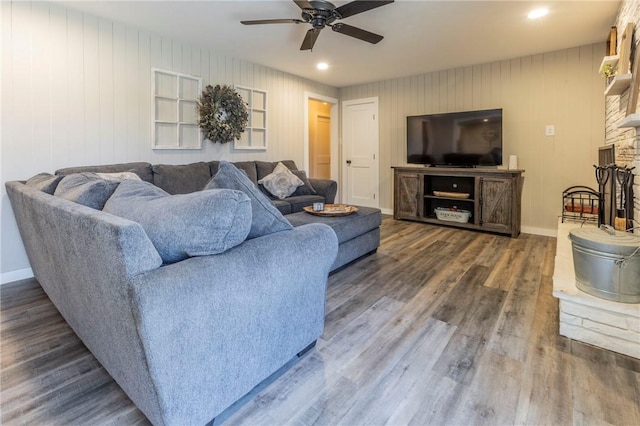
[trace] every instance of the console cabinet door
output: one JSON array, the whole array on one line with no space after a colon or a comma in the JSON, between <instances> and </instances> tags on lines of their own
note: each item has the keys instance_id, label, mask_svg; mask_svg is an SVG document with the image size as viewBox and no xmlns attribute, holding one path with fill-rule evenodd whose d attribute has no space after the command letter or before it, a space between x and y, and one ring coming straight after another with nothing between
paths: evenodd
<instances>
[{"instance_id":1,"label":"console cabinet door","mask_svg":"<svg viewBox=\"0 0 640 426\"><path fill-rule=\"evenodd\" d=\"M414 173L395 173L395 185L394 216L395 219L414 219L418 218L420 213L419 211L420 177L422 176Z\"/></svg>"},{"instance_id":2,"label":"console cabinet door","mask_svg":"<svg viewBox=\"0 0 640 426\"><path fill-rule=\"evenodd\" d=\"M512 233L512 227L513 195L512 190L513 180L511 179L481 177L480 182L480 226L484 229L504 233Z\"/></svg>"}]
</instances>

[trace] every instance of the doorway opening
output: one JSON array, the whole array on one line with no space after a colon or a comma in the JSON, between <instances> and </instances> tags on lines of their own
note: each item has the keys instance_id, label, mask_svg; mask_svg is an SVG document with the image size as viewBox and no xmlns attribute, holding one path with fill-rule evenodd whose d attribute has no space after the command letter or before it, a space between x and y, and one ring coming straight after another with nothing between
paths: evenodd
<instances>
[{"instance_id":1,"label":"doorway opening","mask_svg":"<svg viewBox=\"0 0 640 426\"><path fill-rule=\"evenodd\" d=\"M330 105L326 102L319 101L311 99L309 102L309 126L308 130L309 136L309 176L314 178L327 179L331 179L331 171L330 132L331 126Z\"/></svg>"},{"instance_id":2,"label":"doorway opening","mask_svg":"<svg viewBox=\"0 0 640 426\"><path fill-rule=\"evenodd\" d=\"M305 92L304 106L305 104L304 125L305 132L304 143L304 169L309 173L309 177L316 178L331 179L339 182L339 159L338 132L339 108L337 99L328 97L322 95ZM335 202L340 200L339 190Z\"/></svg>"}]
</instances>

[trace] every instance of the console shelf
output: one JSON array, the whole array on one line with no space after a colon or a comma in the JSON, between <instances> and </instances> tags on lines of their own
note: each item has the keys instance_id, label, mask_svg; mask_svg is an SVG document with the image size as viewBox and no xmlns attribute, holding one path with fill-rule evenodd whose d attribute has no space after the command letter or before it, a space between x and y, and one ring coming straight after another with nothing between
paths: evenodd
<instances>
[{"instance_id":1,"label":"console shelf","mask_svg":"<svg viewBox=\"0 0 640 426\"><path fill-rule=\"evenodd\" d=\"M494 232L516 237L520 234L521 212L521 196L524 170L506 170L474 168L470 169L419 167L402 167L394 167L394 218ZM438 207L450 210L467 211L471 214L467 223L436 219L435 211ZM452 196L436 196L433 192L442 192ZM460 197L453 194L460 193Z\"/></svg>"}]
</instances>

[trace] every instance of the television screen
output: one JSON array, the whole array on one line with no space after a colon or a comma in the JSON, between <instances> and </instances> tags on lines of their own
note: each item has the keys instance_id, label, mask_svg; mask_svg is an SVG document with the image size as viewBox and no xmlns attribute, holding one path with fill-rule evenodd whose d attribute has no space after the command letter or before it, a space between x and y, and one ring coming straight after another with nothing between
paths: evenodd
<instances>
[{"instance_id":1,"label":"television screen","mask_svg":"<svg viewBox=\"0 0 640 426\"><path fill-rule=\"evenodd\" d=\"M496 166L502 164L502 109L460 112L414 116L407 117L407 163L414 164L458 166Z\"/></svg>"}]
</instances>

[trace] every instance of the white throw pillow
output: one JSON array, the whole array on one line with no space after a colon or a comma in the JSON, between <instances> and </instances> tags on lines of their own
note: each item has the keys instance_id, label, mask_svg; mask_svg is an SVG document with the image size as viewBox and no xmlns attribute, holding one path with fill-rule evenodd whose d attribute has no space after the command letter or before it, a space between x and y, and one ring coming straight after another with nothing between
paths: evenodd
<instances>
[{"instance_id":1,"label":"white throw pillow","mask_svg":"<svg viewBox=\"0 0 640 426\"><path fill-rule=\"evenodd\" d=\"M137 174L133 172L119 172L115 173L96 173L99 177L103 179L108 180L122 181L128 179L141 180Z\"/></svg>"},{"instance_id":2,"label":"white throw pillow","mask_svg":"<svg viewBox=\"0 0 640 426\"><path fill-rule=\"evenodd\" d=\"M259 180L258 183L263 185L271 194L280 199L288 197L294 193L298 187L304 185L304 182L292 173L283 163L279 162L272 173Z\"/></svg>"}]
</instances>

